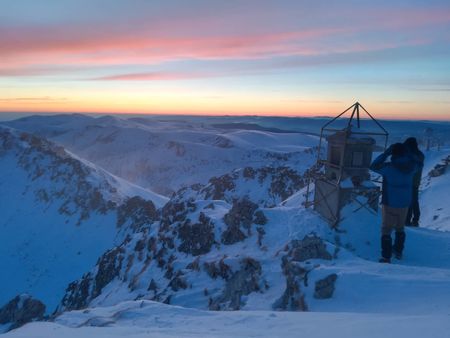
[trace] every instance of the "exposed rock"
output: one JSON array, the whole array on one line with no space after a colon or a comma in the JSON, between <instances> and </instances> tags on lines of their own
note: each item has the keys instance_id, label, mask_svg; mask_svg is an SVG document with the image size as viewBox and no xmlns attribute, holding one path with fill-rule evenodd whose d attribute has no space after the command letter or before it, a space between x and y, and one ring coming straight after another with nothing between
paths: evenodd
<instances>
[{"instance_id":1,"label":"exposed rock","mask_svg":"<svg viewBox=\"0 0 450 338\"><path fill-rule=\"evenodd\" d=\"M204 262L203 266L205 270L211 278L215 279L219 277L223 278L224 280L228 280L232 272L230 267L224 262L225 257L218 262Z\"/></svg>"},{"instance_id":2,"label":"exposed rock","mask_svg":"<svg viewBox=\"0 0 450 338\"><path fill-rule=\"evenodd\" d=\"M186 267L186 269L197 271L200 271L199 258L198 256L193 262L189 263Z\"/></svg>"},{"instance_id":3,"label":"exposed rock","mask_svg":"<svg viewBox=\"0 0 450 338\"><path fill-rule=\"evenodd\" d=\"M305 186L305 182L302 176L292 169L285 167L279 167L277 168L273 168L272 175L272 182L270 187L270 191L272 195L280 196L282 200L286 199L297 191L301 189Z\"/></svg>"},{"instance_id":4,"label":"exposed rock","mask_svg":"<svg viewBox=\"0 0 450 338\"><path fill-rule=\"evenodd\" d=\"M273 308L279 310L302 311L307 311L308 307L305 300L305 297L301 290L302 283L305 287L308 283L308 274L311 270L311 268L301 263L309 259L324 259L331 260L332 258L331 254L326 250L326 246L320 238L314 235L310 236L306 236L301 240L292 240L287 253L282 259L282 263L283 273L286 277L286 288L282 296L274 303Z\"/></svg>"},{"instance_id":5,"label":"exposed rock","mask_svg":"<svg viewBox=\"0 0 450 338\"><path fill-rule=\"evenodd\" d=\"M87 307L90 296L91 286L93 281L91 273L86 273L79 281L75 281L69 284L66 290L66 292L62 300L60 305L57 310L58 314L62 310L76 310L81 309Z\"/></svg>"},{"instance_id":6,"label":"exposed rock","mask_svg":"<svg viewBox=\"0 0 450 338\"><path fill-rule=\"evenodd\" d=\"M84 308L89 304L89 301L98 296L101 292L103 288L119 275L124 257L124 249L121 247L117 247L110 250L101 256L97 262L95 273L86 273L80 280L70 283L62 300L57 312L68 310L76 310Z\"/></svg>"},{"instance_id":7,"label":"exposed rock","mask_svg":"<svg viewBox=\"0 0 450 338\"><path fill-rule=\"evenodd\" d=\"M121 254L125 251L121 247L117 247L108 251L100 257L97 263L98 269L97 273L95 277L95 284L93 292L93 298L100 294L102 289L117 276L118 276L122 266L122 262L124 258Z\"/></svg>"},{"instance_id":8,"label":"exposed rock","mask_svg":"<svg viewBox=\"0 0 450 338\"><path fill-rule=\"evenodd\" d=\"M159 214L153 202L145 200L139 196L135 196L126 200L117 210L117 226L123 226L127 221L134 231L140 229L143 225L148 225L159 219Z\"/></svg>"},{"instance_id":9,"label":"exposed rock","mask_svg":"<svg viewBox=\"0 0 450 338\"><path fill-rule=\"evenodd\" d=\"M265 225L267 223L267 219L263 212L261 210L257 210L254 215L254 218L253 223L260 225Z\"/></svg>"},{"instance_id":10,"label":"exposed rock","mask_svg":"<svg viewBox=\"0 0 450 338\"><path fill-rule=\"evenodd\" d=\"M222 235L222 243L229 245L243 240L247 237L242 230L246 231L248 235L250 232L250 228L253 222L255 212L259 206L252 202L248 198L244 198L240 200L235 200L232 207L228 213L224 217L224 222L229 227L225 230ZM263 216L265 217L263 213L258 219L260 221L264 221Z\"/></svg>"},{"instance_id":11,"label":"exposed rock","mask_svg":"<svg viewBox=\"0 0 450 338\"><path fill-rule=\"evenodd\" d=\"M437 177L441 176L445 174L447 170L450 165L450 155L443 159L442 159L441 163L437 164L429 173L428 175L431 177Z\"/></svg>"},{"instance_id":12,"label":"exposed rock","mask_svg":"<svg viewBox=\"0 0 450 338\"><path fill-rule=\"evenodd\" d=\"M154 291L156 293L158 289L158 287L156 283L153 278L152 278L150 282L149 286L147 290L150 291Z\"/></svg>"},{"instance_id":13,"label":"exposed rock","mask_svg":"<svg viewBox=\"0 0 450 338\"><path fill-rule=\"evenodd\" d=\"M31 297L31 296L26 294L22 294L17 296L10 301L0 309L0 324L10 324L8 331L21 326L29 322L37 320L43 320L46 308L44 304L40 301Z\"/></svg>"},{"instance_id":14,"label":"exposed rock","mask_svg":"<svg viewBox=\"0 0 450 338\"><path fill-rule=\"evenodd\" d=\"M209 310L239 310L244 305L241 298L242 296L247 295L253 292L259 291L262 289L261 285L263 284L260 280L262 268L259 262L251 258L245 258L240 263L241 268L232 275L228 280L221 296L216 299L211 299L209 305Z\"/></svg>"},{"instance_id":15,"label":"exposed rock","mask_svg":"<svg viewBox=\"0 0 450 338\"><path fill-rule=\"evenodd\" d=\"M307 283L307 276L308 270L304 268L297 262L293 262L288 260L285 255L283 258L283 273L286 277L286 286L285 290L282 295L273 305L274 310L303 311L307 311L308 307L305 300L305 296L301 290L301 284Z\"/></svg>"},{"instance_id":16,"label":"exposed rock","mask_svg":"<svg viewBox=\"0 0 450 338\"><path fill-rule=\"evenodd\" d=\"M181 276L183 276L181 272L178 272L174 278L170 281L169 286L175 292L180 290L181 289L185 289L188 287L187 283L183 277Z\"/></svg>"},{"instance_id":17,"label":"exposed rock","mask_svg":"<svg viewBox=\"0 0 450 338\"><path fill-rule=\"evenodd\" d=\"M218 177L214 177L209 180L209 184L204 190L206 199L210 199L217 200L224 199L225 195L225 191L231 191L235 188L235 184L234 180L232 176L228 174Z\"/></svg>"},{"instance_id":18,"label":"exposed rock","mask_svg":"<svg viewBox=\"0 0 450 338\"><path fill-rule=\"evenodd\" d=\"M223 244L229 245L242 241L246 238L246 235L241 231L239 227L235 226L230 226L222 233L221 240Z\"/></svg>"},{"instance_id":19,"label":"exposed rock","mask_svg":"<svg viewBox=\"0 0 450 338\"><path fill-rule=\"evenodd\" d=\"M303 240L294 240L291 242L292 250L291 252L292 260L302 262L309 259L322 259L331 260L332 256L327 250L325 245L322 239L314 235L312 236L305 236Z\"/></svg>"},{"instance_id":20,"label":"exposed rock","mask_svg":"<svg viewBox=\"0 0 450 338\"><path fill-rule=\"evenodd\" d=\"M182 241L178 249L183 252L191 254L195 256L202 254L208 253L215 241L214 236L214 227L211 221L205 214L201 212L199 218L199 222L194 224L190 224L190 222L186 221L179 227L178 232L178 238Z\"/></svg>"},{"instance_id":21,"label":"exposed rock","mask_svg":"<svg viewBox=\"0 0 450 338\"><path fill-rule=\"evenodd\" d=\"M332 297L335 289L335 283L337 279L338 276L334 273L329 275L323 279L316 281L315 286L315 290L314 297L318 299L327 299Z\"/></svg>"}]
</instances>

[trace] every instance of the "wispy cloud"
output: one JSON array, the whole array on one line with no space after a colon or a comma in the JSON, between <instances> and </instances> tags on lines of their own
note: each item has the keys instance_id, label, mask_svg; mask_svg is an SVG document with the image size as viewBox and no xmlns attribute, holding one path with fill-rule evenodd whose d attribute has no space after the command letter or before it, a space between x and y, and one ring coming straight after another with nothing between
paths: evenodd
<instances>
[{"instance_id":1,"label":"wispy cloud","mask_svg":"<svg viewBox=\"0 0 450 338\"><path fill-rule=\"evenodd\" d=\"M387 10L376 9L366 13L361 9L353 11L351 16L340 8L342 18L333 24L319 21L307 27L283 28L282 21L276 29L264 26L264 20L271 15L266 13L259 18L252 17L251 21L259 30L246 30L224 31L209 17L190 17L176 22L168 21L164 23L139 22L132 28L110 22L80 24L54 25L5 26L0 24L0 62L4 65L0 76L22 76L23 74L36 75L38 71L20 70L39 66L58 65L91 67L108 65L155 64L176 60L218 60L231 59L235 60L256 59L290 56L310 56L333 55L339 53L357 53L363 51L414 45L424 45L434 41L429 35L413 29L420 27L450 23L450 12L437 9L425 10L399 8ZM202 22L207 22L210 28L206 30Z\"/></svg>"},{"instance_id":2,"label":"wispy cloud","mask_svg":"<svg viewBox=\"0 0 450 338\"><path fill-rule=\"evenodd\" d=\"M60 103L66 101L68 101L68 99L63 97L56 97L44 96L42 97L22 97L4 98L0 98L0 102L10 102L31 103L49 103L56 102Z\"/></svg>"}]
</instances>

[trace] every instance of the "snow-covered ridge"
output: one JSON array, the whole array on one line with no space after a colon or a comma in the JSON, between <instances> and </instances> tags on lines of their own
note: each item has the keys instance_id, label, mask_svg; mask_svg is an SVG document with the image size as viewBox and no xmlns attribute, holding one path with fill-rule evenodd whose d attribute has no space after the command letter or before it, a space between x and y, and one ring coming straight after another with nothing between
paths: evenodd
<instances>
[{"instance_id":1,"label":"snow-covered ridge","mask_svg":"<svg viewBox=\"0 0 450 338\"><path fill-rule=\"evenodd\" d=\"M22 130L28 131L53 140L81 158L86 159L119 177L167 196L183 187L198 183L206 184L211 176L220 176L237 169L249 166L255 168L267 166L288 166L299 171L307 169L315 160L311 148L316 147L318 142L317 137L298 133L285 133L255 130L240 130L220 129L200 122L180 121L168 121L140 118L128 119L110 116L96 118L80 115L69 115L66 119L62 116L32 116L3 124Z\"/></svg>"},{"instance_id":2,"label":"snow-covered ridge","mask_svg":"<svg viewBox=\"0 0 450 338\"><path fill-rule=\"evenodd\" d=\"M0 284L2 288L0 295L0 303L4 303L18 294L26 292L45 302L48 311L52 311L62 296L67 284L92 266L100 255L117 241L121 241L121 223L125 224L128 216L126 207L129 203L131 196L139 195L134 199L152 198L155 204L150 199L145 203L153 205L154 209L164 204L167 200L142 188L137 188L74 156L61 147L38 136L8 128L0 127L0 212L2 216L0 223Z\"/></svg>"},{"instance_id":3,"label":"snow-covered ridge","mask_svg":"<svg viewBox=\"0 0 450 338\"><path fill-rule=\"evenodd\" d=\"M312 210L304 207L306 169L314 162L314 145L309 136L299 140L296 134L276 135L262 131L214 131L181 121L163 122L105 117L100 120L74 115L66 121L61 117L55 120L55 137L74 137L74 143L84 141L82 135L101 136L91 144L100 153L103 144L112 155L117 145L140 152L149 144L149 128L157 129L152 156L161 156L157 151L164 129L167 137L164 150L181 161L170 163L185 186L189 180L181 176L201 168L202 182L179 190L168 200L124 181L86 160L76 151L71 152L39 137L6 128L0 130L0 167L5 176L0 179L0 208L5 218L0 224L0 231L8 236L0 239L0 266L1 271L14 271L17 276L1 275L0 284L13 293L5 301L26 290L46 303L50 312L58 305L59 316L51 323L33 323L11 334L27 336L35 329L44 335L111 336L123 334L177 336L189 334L235 336L251 334L252 325L259 334L263 326L268 336L296 334L306 327L313 332L323 328L323 335L328 337L334 324L339 331L349 327L367 337L367 327L385 336L399 337L398 332L386 329L395 325L401 332L442 334L448 328L446 317L450 310L450 233L430 229L446 230L449 221L447 217L448 171L423 180L421 199L423 212L421 228L408 228L404 259L389 265L378 264L381 217L350 203L343 211L343 219L338 229L332 229ZM216 159L223 155L233 169L220 165L220 174L201 157L195 153L212 148ZM443 151L428 151L424 176L450 153ZM69 127L73 119L88 126L77 137ZM248 161L226 158L245 148ZM176 166L184 161L196 165L185 171ZM238 313L208 312L204 310L244 310ZM52 197L46 202L38 192L41 188ZM273 310L310 311L307 315ZM105 203L87 202L93 195ZM64 204L72 214L58 211ZM113 161L119 163L123 161L122 152ZM181 134L172 135L175 125ZM346 321L340 327L335 321ZM385 329L376 329L381 322ZM212 331L217 324L219 333Z\"/></svg>"}]
</instances>

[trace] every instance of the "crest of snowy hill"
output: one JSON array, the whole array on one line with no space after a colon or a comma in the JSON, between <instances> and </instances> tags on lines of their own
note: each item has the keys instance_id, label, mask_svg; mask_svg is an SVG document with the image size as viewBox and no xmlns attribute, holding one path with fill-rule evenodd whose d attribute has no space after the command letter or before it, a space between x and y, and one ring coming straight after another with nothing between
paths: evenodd
<instances>
[{"instance_id":1,"label":"crest of snowy hill","mask_svg":"<svg viewBox=\"0 0 450 338\"><path fill-rule=\"evenodd\" d=\"M250 166L254 168L268 166L272 167L287 166L301 171L311 166L315 160L312 149L318 145L318 138L315 136L289 132L262 130L221 129L216 126L202 123L198 121L180 120L161 120L149 118L135 118L127 119L109 116L97 118L76 114L74 115L39 116L28 117L5 123L9 126L38 134L56 142L80 157L88 160L116 175L136 184L168 196L183 187L198 183L206 184L210 177L223 175L235 169Z\"/></svg>"},{"instance_id":2,"label":"crest of snowy hill","mask_svg":"<svg viewBox=\"0 0 450 338\"><path fill-rule=\"evenodd\" d=\"M0 303L3 304L18 294L26 292L43 301L51 311L62 296L67 284L94 264L99 255L121 240L118 232L133 212L127 212L127 207L135 201L139 201L157 214L156 209L165 203L166 199L156 194L128 183L74 156L61 147L40 137L8 128L0 127L0 212L2 216L0 222L0 284L2 288L0 295Z\"/></svg>"},{"instance_id":3,"label":"crest of snowy hill","mask_svg":"<svg viewBox=\"0 0 450 338\"><path fill-rule=\"evenodd\" d=\"M259 182L257 172L246 177L242 169L220 178L213 178L208 185L181 190L161 209L161 219L142 226L119 245L109 250L100 258L95 267L69 286L59 308L59 312L90 307L108 306L130 300L149 300L199 309L222 310L274 310L417 313L421 314L439 311L449 311L450 278L450 235L425 229L407 229L407 244L404 261L389 265L379 265L380 215L350 203L343 212L344 219L338 230L333 230L314 212L301 206L305 189L301 190L289 198L289 202L268 206L245 195L250 185L264 196L270 196L270 183ZM244 193L239 199L235 194ZM409 289L403 289L406 282Z\"/></svg>"},{"instance_id":4,"label":"crest of snowy hill","mask_svg":"<svg viewBox=\"0 0 450 338\"><path fill-rule=\"evenodd\" d=\"M335 245L325 242L310 231L318 229L322 232L329 233L328 227L318 217L311 224L297 230L304 235L291 236L292 221L298 208L290 210L276 207L283 199L304 187L304 178L301 174L286 167L253 169L248 167L222 176L211 178L207 185L197 185L180 190L161 210L160 220L140 225L139 230L130 235L119 245L106 252L98 261L96 266L79 280L70 284L58 311L78 309L94 305L114 304L120 301L139 298L215 310L245 308L250 301L251 307L296 310L308 309L301 283L308 285L307 276L312 267L308 261L332 261ZM333 292L336 275L330 274L309 283L309 292L319 298L330 298ZM310 216L300 222L309 222ZM278 224L281 219L285 223Z\"/></svg>"},{"instance_id":5,"label":"crest of snowy hill","mask_svg":"<svg viewBox=\"0 0 450 338\"><path fill-rule=\"evenodd\" d=\"M425 167L421 188L421 226L444 231L450 231L450 211L449 202L450 180L450 150L444 150L431 155L440 160L436 165Z\"/></svg>"},{"instance_id":6,"label":"crest of snowy hill","mask_svg":"<svg viewBox=\"0 0 450 338\"><path fill-rule=\"evenodd\" d=\"M278 167L263 167L257 168L247 167L235 170L230 173L217 177L212 177L206 185L196 184L189 187L180 189L171 201L184 200L222 200L231 203L245 196L259 206L266 207L274 207L303 188L305 185L309 170L301 173L289 167L280 166Z\"/></svg>"},{"instance_id":7,"label":"crest of snowy hill","mask_svg":"<svg viewBox=\"0 0 450 338\"><path fill-rule=\"evenodd\" d=\"M160 219L144 222L120 244L105 252L92 269L70 285L58 309L59 312L94 307L110 306L127 300L150 300L192 308L216 310L271 310L369 312L385 312L415 314L446 313L450 312L450 251L450 234L426 229L407 229L407 242L404 259L391 265L379 264L381 215L353 203L346 206L342 213L343 219L338 229L332 229L313 211L302 206L305 193L302 175L282 167L237 170L223 176L210 179L208 184L182 189L161 209ZM284 180L275 190L280 173ZM278 203L291 194L287 201Z\"/></svg>"}]
</instances>

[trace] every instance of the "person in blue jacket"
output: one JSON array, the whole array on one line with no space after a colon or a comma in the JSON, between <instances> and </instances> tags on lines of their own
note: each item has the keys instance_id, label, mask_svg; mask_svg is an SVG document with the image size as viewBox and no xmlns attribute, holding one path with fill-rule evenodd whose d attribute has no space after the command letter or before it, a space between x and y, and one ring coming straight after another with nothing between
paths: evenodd
<instances>
[{"instance_id":1,"label":"person in blue jacket","mask_svg":"<svg viewBox=\"0 0 450 338\"><path fill-rule=\"evenodd\" d=\"M382 175L383 179L382 190L382 203L381 251L382 255L380 262L386 263L390 263L393 251L397 259L401 259L405 241L405 237L404 227L408 210L411 204L413 188L413 178L417 170L417 164L408 154L408 149L403 143L397 143L392 145L382 154L377 157L371 164L370 169ZM391 233L395 228L395 236L394 245L392 245ZM390 157L390 161L386 160Z\"/></svg>"},{"instance_id":2,"label":"person in blue jacket","mask_svg":"<svg viewBox=\"0 0 450 338\"><path fill-rule=\"evenodd\" d=\"M423 153L419 150L418 146L417 139L413 137L411 137L405 140L404 144L407 148L409 156L415 161L418 167L416 173L413 178L413 185L412 200L407 214L405 226L419 226L420 213L419 198L418 200L419 193L419 189L421 182L421 178L424 165L424 161L425 157Z\"/></svg>"}]
</instances>

